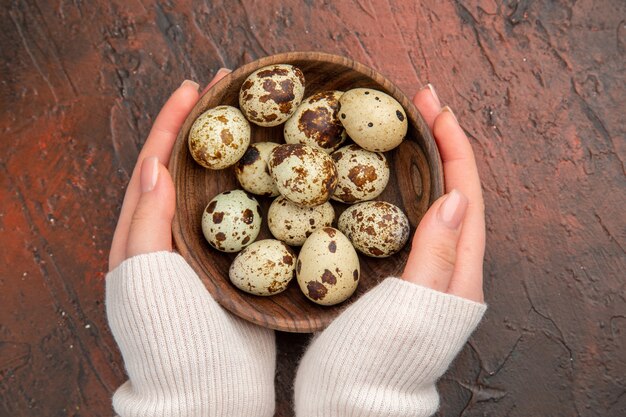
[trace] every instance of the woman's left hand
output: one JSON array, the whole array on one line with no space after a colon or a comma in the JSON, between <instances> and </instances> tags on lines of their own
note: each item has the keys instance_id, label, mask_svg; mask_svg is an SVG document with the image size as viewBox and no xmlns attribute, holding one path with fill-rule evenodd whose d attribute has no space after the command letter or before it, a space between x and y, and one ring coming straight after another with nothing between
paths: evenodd
<instances>
[{"instance_id":1,"label":"woman's left hand","mask_svg":"<svg viewBox=\"0 0 626 417\"><path fill-rule=\"evenodd\" d=\"M186 79L166 102L156 119L148 137L140 153L126 192L112 243L109 258L109 270L112 270L125 260L133 256L158 251L172 251L172 221L175 209L175 189L167 167L172 149L179 131L187 116L199 98L198 84ZM231 71L226 69L220 69L204 91L211 87Z\"/></svg>"}]
</instances>

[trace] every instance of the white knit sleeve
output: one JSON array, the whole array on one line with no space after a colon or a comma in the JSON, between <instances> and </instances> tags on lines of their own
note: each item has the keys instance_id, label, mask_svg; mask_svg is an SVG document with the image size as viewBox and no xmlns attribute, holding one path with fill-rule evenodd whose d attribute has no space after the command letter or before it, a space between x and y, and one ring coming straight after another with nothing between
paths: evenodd
<instances>
[{"instance_id":1,"label":"white knit sleeve","mask_svg":"<svg viewBox=\"0 0 626 417\"><path fill-rule=\"evenodd\" d=\"M324 331L311 344L300 364L295 383L295 414L300 417L378 416L429 416L436 412L439 402L435 382L447 369L481 319L486 309L485 305L436 291L394 278L388 278L349 307Z\"/></svg>"},{"instance_id":2,"label":"white knit sleeve","mask_svg":"<svg viewBox=\"0 0 626 417\"><path fill-rule=\"evenodd\" d=\"M156 416L179 417L234 416L273 416L275 406L274 377L276 355L274 333L241 320L222 309L212 298L197 276L181 256L166 251L131 257L107 275L106 282L106 307L109 324L121 351L129 378L114 394L113 407L120 417Z\"/></svg>"}]
</instances>

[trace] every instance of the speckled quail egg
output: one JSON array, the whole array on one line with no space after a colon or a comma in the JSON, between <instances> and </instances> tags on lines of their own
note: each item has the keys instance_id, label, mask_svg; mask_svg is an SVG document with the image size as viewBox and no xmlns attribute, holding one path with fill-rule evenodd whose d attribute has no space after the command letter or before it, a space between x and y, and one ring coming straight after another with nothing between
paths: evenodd
<instances>
[{"instance_id":1,"label":"speckled quail egg","mask_svg":"<svg viewBox=\"0 0 626 417\"><path fill-rule=\"evenodd\" d=\"M336 229L331 227L327 227L317 230L308 238L302 247L298 259L296 269L298 283L305 296L315 303L323 305L332 305L337 304L347 299L353 294L357 287L360 275L360 267L357 253L346 236Z\"/></svg>"},{"instance_id":2,"label":"speckled quail egg","mask_svg":"<svg viewBox=\"0 0 626 417\"><path fill-rule=\"evenodd\" d=\"M279 194L278 190L273 181L269 173L269 169L267 163L270 153L278 144L270 142L255 143L250 145L242 157L235 166L235 173L238 180L243 189L254 194L266 196L275 196Z\"/></svg>"},{"instance_id":3,"label":"speckled quail egg","mask_svg":"<svg viewBox=\"0 0 626 417\"><path fill-rule=\"evenodd\" d=\"M286 244L278 240L270 239L265 239L253 243L241 251L234 260L229 269L229 278L236 287L244 291L255 295L264 296L274 295L285 290L295 274L296 255Z\"/></svg>"},{"instance_id":4,"label":"speckled quail egg","mask_svg":"<svg viewBox=\"0 0 626 417\"><path fill-rule=\"evenodd\" d=\"M401 105L392 97L378 90L363 88L356 88L345 92L340 99L340 120L349 136L359 145L366 150L377 152L388 151L398 146L406 136L408 125L406 114Z\"/></svg>"},{"instance_id":5,"label":"speckled quail egg","mask_svg":"<svg viewBox=\"0 0 626 417\"><path fill-rule=\"evenodd\" d=\"M217 195L211 200L203 212L202 221L202 230L206 239L211 246L223 252L237 252L255 240L260 230L262 217L260 206L254 197L241 190L225 191Z\"/></svg>"},{"instance_id":6,"label":"speckled quail egg","mask_svg":"<svg viewBox=\"0 0 626 417\"><path fill-rule=\"evenodd\" d=\"M338 221L338 227L350 240L356 249L368 256L381 258L390 256L398 252L405 244L409 238L410 230L409 221L401 209L391 203L380 201L368 201L351 206L342 213Z\"/></svg>"},{"instance_id":7,"label":"speckled quail egg","mask_svg":"<svg viewBox=\"0 0 626 417\"><path fill-rule=\"evenodd\" d=\"M188 137L189 150L194 160L204 167L211 169L223 169L236 163L243 155L250 142L250 125L238 108L227 106L218 106L203 113L196 119L191 128Z\"/></svg>"},{"instance_id":8,"label":"speckled quail egg","mask_svg":"<svg viewBox=\"0 0 626 417\"><path fill-rule=\"evenodd\" d=\"M339 106L339 99L344 92L339 91L324 91L314 95L303 101L291 118L285 123L284 130L285 143L301 143L321 150L329 154L340 147L347 137L346 131L339 120L338 112Z\"/></svg>"},{"instance_id":9,"label":"speckled quail egg","mask_svg":"<svg viewBox=\"0 0 626 417\"><path fill-rule=\"evenodd\" d=\"M239 101L240 107L248 120L258 125L267 127L276 126L286 121L295 111L300 104L304 95L305 81L304 76L301 70L293 66L285 64L278 64L265 67L253 72L243 83L239 93Z\"/></svg>"},{"instance_id":10,"label":"speckled quail egg","mask_svg":"<svg viewBox=\"0 0 626 417\"><path fill-rule=\"evenodd\" d=\"M270 231L274 237L290 245L297 246L301 246L314 230L323 227L331 226L335 216L333 208L329 201L314 207L301 207L291 202L283 196L278 196L272 203L269 208L267 215L267 220Z\"/></svg>"},{"instance_id":11,"label":"speckled quail egg","mask_svg":"<svg viewBox=\"0 0 626 417\"><path fill-rule=\"evenodd\" d=\"M356 145L348 145L338 150L330 155L335 163L338 173L338 184L332 197L335 200L350 204L373 199L382 193L387 185L389 178L390 171L388 162L383 154L378 152L373 152L365 150Z\"/></svg>"},{"instance_id":12,"label":"speckled quail egg","mask_svg":"<svg viewBox=\"0 0 626 417\"><path fill-rule=\"evenodd\" d=\"M272 149L268 163L270 173L281 195L296 204L305 207L311 207L322 204L329 200L335 189L337 182L337 171L333 161L329 155L321 151L302 144L284 144Z\"/></svg>"}]
</instances>

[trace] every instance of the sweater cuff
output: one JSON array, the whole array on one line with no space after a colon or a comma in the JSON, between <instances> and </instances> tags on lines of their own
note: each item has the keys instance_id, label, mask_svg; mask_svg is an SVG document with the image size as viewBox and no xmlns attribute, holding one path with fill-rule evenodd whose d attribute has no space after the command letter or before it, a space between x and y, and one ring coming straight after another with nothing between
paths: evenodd
<instances>
[{"instance_id":1,"label":"sweater cuff","mask_svg":"<svg viewBox=\"0 0 626 417\"><path fill-rule=\"evenodd\" d=\"M106 281L124 279L123 277L133 276L135 278L148 277L152 280L163 278L167 275L170 276L185 273L195 273L182 256L174 252L164 251L158 251L145 254L136 255L125 260L112 270L107 273L106 277Z\"/></svg>"},{"instance_id":2,"label":"sweater cuff","mask_svg":"<svg viewBox=\"0 0 626 417\"><path fill-rule=\"evenodd\" d=\"M449 338L456 335L465 342L481 320L487 308L486 304L480 303L454 295L445 293L394 277L389 277L369 293L371 303L385 308L380 312L391 321L393 317L400 318L413 325L406 329L410 331L427 331L433 344L449 343ZM441 329L449 329L442 333Z\"/></svg>"},{"instance_id":3,"label":"sweater cuff","mask_svg":"<svg viewBox=\"0 0 626 417\"><path fill-rule=\"evenodd\" d=\"M296 380L295 390L297 415L316 416L337 416L336 410L346 410L346 414L362 416L405 416L410 409L411 415L426 416L435 412L439 402L434 383L447 369L481 319L486 309L486 305L440 292L395 278L388 278L347 308L315 339L302 360Z\"/></svg>"},{"instance_id":4,"label":"sweater cuff","mask_svg":"<svg viewBox=\"0 0 626 417\"><path fill-rule=\"evenodd\" d=\"M383 352L392 352L399 357L412 363L416 357L422 362L412 364L418 367L416 377L428 383L433 382L443 374L481 320L486 310L486 305L453 295L441 292L393 277L386 279L346 310L350 319L336 324L342 326L342 331L355 336L353 343L363 344L364 348L377 347Z\"/></svg>"},{"instance_id":5,"label":"sweater cuff","mask_svg":"<svg viewBox=\"0 0 626 417\"><path fill-rule=\"evenodd\" d=\"M217 304L193 270L180 255L168 252L156 252L129 258L108 274L106 280L106 307L109 324L123 356L129 380L116 391L113 400L114 410L123 417L170 416L203 417L222 415L245 416L272 416L274 409L275 340L273 332L250 324L228 313Z\"/></svg>"}]
</instances>

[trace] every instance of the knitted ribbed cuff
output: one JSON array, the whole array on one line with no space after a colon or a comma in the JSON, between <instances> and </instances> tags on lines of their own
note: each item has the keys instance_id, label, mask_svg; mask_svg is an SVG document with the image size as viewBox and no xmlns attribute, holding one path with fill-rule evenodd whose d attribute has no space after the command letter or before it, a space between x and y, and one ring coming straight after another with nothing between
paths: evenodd
<instances>
[{"instance_id":1,"label":"knitted ribbed cuff","mask_svg":"<svg viewBox=\"0 0 626 417\"><path fill-rule=\"evenodd\" d=\"M438 408L438 398L434 383L445 371L477 325L485 312L486 306L472 301L439 292L395 278L388 278L349 307L315 340L305 355L299 368L295 387L296 409L299 416L337 416L342 415L365 416L401 416L430 415Z\"/></svg>"},{"instance_id":2,"label":"knitted ribbed cuff","mask_svg":"<svg viewBox=\"0 0 626 417\"><path fill-rule=\"evenodd\" d=\"M106 299L107 315L112 332L120 348L129 377L128 381L117 390L113 399L114 410L122 417L137 416L217 416L226 415L249 416L272 416L274 407L275 342L273 332L247 323L229 314L214 301L198 277L181 256L166 251L131 257L108 274L106 280Z\"/></svg>"}]
</instances>

